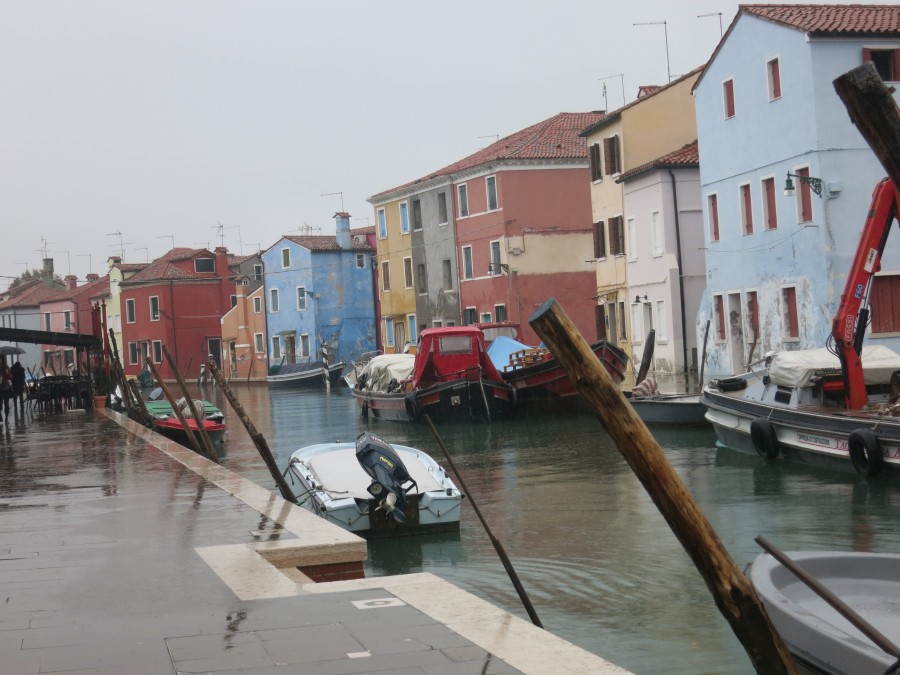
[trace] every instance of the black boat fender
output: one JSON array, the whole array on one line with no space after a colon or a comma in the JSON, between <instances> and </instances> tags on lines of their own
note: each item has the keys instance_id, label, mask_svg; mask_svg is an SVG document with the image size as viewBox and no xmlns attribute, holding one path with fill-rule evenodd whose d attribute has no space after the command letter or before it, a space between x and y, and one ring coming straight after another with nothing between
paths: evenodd
<instances>
[{"instance_id":1,"label":"black boat fender","mask_svg":"<svg viewBox=\"0 0 900 675\"><path fill-rule=\"evenodd\" d=\"M880 444L874 432L868 429L859 429L852 432L848 439L848 446L850 458L854 468L860 475L868 477L878 476L884 470L884 458Z\"/></svg>"},{"instance_id":2,"label":"black boat fender","mask_svg":"<svg viewBox=\"0 0 900 675\"><path fill-rule=\"evenodd\" d=\"M415 393L414 392L407 395L404 400L406 411L410 421L418 421L421 416L421 410Z\"/></svg>"},{"instance_id":3,"label":"black boat fender","mask_svg":"<svg viewBox=\"0 0 900 675\"><path fill-rule=\"evenodd\" d=\"M747 380L741 377L731 377L711 381L709 385L723 392L737 391L747 388Z\"/></svg>"},{"instance_id":4,"label":"black boat fender","mask_svg":"<svg viewBox=\"0 0 900 675\"><path fill-rule=\"evenodd\" d=\"M756 418L751 422L750 429L751 440L756 451L760 456L766 459L775 459L779 455L780 449L780 445L773 425L768 419L762 418Z\"/></svg>"}]
</instances>

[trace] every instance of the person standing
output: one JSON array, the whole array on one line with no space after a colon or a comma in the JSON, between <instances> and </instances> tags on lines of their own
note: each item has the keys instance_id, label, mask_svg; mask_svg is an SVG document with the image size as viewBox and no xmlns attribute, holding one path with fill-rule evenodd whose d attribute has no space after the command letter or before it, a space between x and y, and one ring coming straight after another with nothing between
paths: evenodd
<instances>
[{"instance_id":1,"label":"person standing","mask_svg":"<svg viewBox=\"0 0 900 675\"><path fill-rule=\"evenodd\" d=\"M9 410L9 400L12 396L12 378L10 369L7 364L5 355L0 355L0 404L4 409L5 420L8 424Z\"/></svg>"},{"instance_id":2,"label":"person standing","mask_svg":"<svg viewBox=\"0 0 900 675\"><path fill-rule=\"evenodd\" d=\"M15 414L17 404L24 415L25 392L26 378L25 370L21 363L17 360L10 369L11 375L13 399L13 408Z\"/></svg>"}]
</instances>

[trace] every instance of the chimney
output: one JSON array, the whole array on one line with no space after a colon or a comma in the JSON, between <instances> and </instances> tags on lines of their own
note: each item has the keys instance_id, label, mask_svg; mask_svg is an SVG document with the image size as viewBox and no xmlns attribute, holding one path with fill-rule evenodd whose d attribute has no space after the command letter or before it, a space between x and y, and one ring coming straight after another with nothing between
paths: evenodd
<instances>
[{"instance_id":1,"label":"chimney","mask_svg":"<svg viewBox=\"0 0 900 675\"><path fill-rule=\"evenodd\" d=\"M350 233L350 214L346 212L337 212L334 216L336 223L336 240L338 245L341 250L351 250L352 247Z\"/></svg>"},{"instance_id":2,"label":"chimney","mask_svg":"<svg viewBox=\"0 0 900 675\"><path fill-rule=\"evenodd\" d=\"M77 276L69 274L64 279L65 285L65 289L68 291L76 290L75 289L77 286Z\"/></svg>"},{"instance_id":3,"label":"chimney","mask_svg":"<svg viewBox=\"0 0 900 675\"><path fill-rule=\"evenodd\" d=\"M47 279L52 279L54 272L54 263L52 258L44 258L43 261L42 276Z\"/></svg>"},{"instance_id":4,"label":"chimney","mask_svg":"<svg viewBox=\"0 0 900 675\"><path fill-rule=\"evenodd\" d=\"M219 246L214 249L215 259L215 270L217 276L223 279L228 279L230 275L229 273L228 260L228 248L223 246Z\"/></svg>"},{"instance_id":5,"label":"chimney","mask_svg":"<svg viewBox=\"0 0 900 675\"><path fill-rule=\"evenodd\" d=\"M94 282L98 281L100 277L97 273L87 273L86 278L87 282Z\"/></svg>"},{"instance_id":6,"label":"chimney","mask_svg":"<svg viewBox=\"0 0 900 675\"><path fill-rule=\"evenodd\" d=\"M108 259L108 268L111 269L116 265L121 264L122 260L120 256L109 256Z\"/></svg>"}]
</instances>

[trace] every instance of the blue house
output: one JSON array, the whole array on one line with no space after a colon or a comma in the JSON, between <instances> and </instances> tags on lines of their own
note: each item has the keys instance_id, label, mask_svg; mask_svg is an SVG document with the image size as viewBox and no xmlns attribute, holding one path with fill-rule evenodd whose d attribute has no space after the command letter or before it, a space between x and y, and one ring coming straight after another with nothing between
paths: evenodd
<instances>
[{"instance_id":1,"label":"blue house","mask_svg":"<svg viewBox=\"0 0 900 675\"><path fill-rule=\"evenodd\" d=\"M900 81L900 7L861 5L743 5L695 84L702 201L706 238L707 290L697 317L698 343L702 343L709 319L706 373L713 376L746 371L748 363L764 358L765 352L825 346L867 211L872 191L885 172L857 130L831 84L836 77L870 60L887 82ZM893 238L884 257L884 269L872 283L873 316L868 339L898 350L900 338L900 237ZM795 189L787 195L787 178Z\"/></svg>"},{"instance_id":2,"label":"blue house","mask_svg":"<svg viewBox=\"0 0 900 675\"><path fill-rule=\"evenodd\" d=\"M268 366L324 360L333 363L341 361L348 362L364 352L376 350L375 307L373 289L373 247L370 240L374 235L374 228L350 230L348 213L336 213L336 236L284 236L262 254L265 277L266 322L269 339Z\"/></svg>"}]
</instances>

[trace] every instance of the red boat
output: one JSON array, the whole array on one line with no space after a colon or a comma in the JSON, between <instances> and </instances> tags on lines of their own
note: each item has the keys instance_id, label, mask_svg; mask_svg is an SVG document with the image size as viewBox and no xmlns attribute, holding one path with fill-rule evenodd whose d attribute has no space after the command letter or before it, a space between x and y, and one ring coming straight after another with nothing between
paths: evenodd
<instances>
[{"instance_id":1,"label":"red boat","mask_svg":"<svg viewBox=\"0 0 900 675\"><path fill-rule=\"evenodd\" d=\"M158 418L153 421L153 427L155 431L187 447L190 447L183 426L176 416L165 418ZM225 424L207 419L203 420L203 426L212 442L217 444L223 441L226 428ZM185 418L189 428L194 434L199 433L196 420L189 416Z\"/></svg>"}]
</instances>

